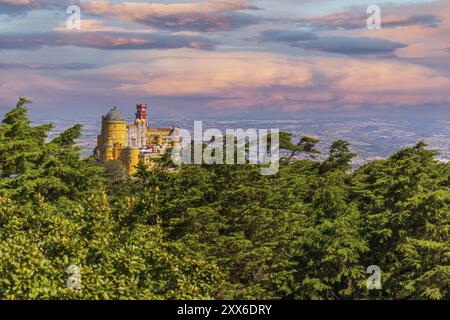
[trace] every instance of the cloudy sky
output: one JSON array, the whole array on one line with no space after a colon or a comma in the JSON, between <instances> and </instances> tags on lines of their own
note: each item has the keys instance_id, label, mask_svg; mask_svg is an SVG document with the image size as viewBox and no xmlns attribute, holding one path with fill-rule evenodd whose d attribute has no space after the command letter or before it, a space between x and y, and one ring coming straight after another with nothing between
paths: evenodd
<instances>
[{"instance_id":1,"label":"cloudy sky","mask_svg":"<svg viewBox=\"0 0 450 320\"><path fill-rule=\"evenodd\" d=\"M233 117L288 118L311 114L335 115L407 112L412 113L424 110L429 113L446 111L450 105L450 0L218 0L128 1L0 0L0 112L7 110L20 95L34 99L33 111L43 115L98 115L116 104L123 109L133 108L136 102L148 102L156 116L192 117ZM81 8L81 30L67 30L67 6L76 2ZM381 8L382 30L368 30L366 23L368 6L376 4Z\"/></svg>"}]
</instances>

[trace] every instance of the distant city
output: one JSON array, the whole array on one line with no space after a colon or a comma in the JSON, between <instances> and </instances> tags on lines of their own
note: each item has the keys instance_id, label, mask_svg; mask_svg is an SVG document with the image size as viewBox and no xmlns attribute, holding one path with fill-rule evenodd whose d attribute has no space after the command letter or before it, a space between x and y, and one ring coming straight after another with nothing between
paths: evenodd
<instances>
[{"instance_id":1,"label":"distant city","mask_svg":"<svg viewBox=\"0 0 450 320\"><path fill-rule=\"evenodd\" d=\"M388 120L380 118L372 117L368 118L344 119L314 119L292 120L243 120L203 119L204 128L217 128L221 130L243 128L241 129L254 128L279 128L280 130L294 133L294 139L304 136L310 136L320 139L318 147L322 154L316 158L321 159L326 157L329 146L332 142L338 139L348 140L352 146L352 150L358 154L353 163L355 167L374 160L385 158L403 147L410 146L424 139L428 144L430 149L434 149L440 151L437 160L445 162L450 161L450 120L419 121L415 120ZM96 139L102 124L96 116L91 118L51 119L33 119L35 124L53 122L55 126L51 136L56 135L76 123L81 123L83 127L83 135L78 141L83 150L83 155L87 156L91 154L96 145ZM150 124L155 127L166 127L175 124L180 128L192 129L194 120L166 119L150 119Z\"/></svg>"}]
</instances>

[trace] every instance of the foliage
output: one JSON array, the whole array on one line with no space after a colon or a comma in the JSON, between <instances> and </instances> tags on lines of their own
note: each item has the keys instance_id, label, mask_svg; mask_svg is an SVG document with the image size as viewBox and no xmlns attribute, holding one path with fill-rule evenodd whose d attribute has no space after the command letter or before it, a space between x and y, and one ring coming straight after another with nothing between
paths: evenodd
<instances>
[{"instance_id":1,"label":"foliage","mask_svg":"<svg viewBox=\"0 0 450 320\"><path fill-rule=\"evenodd\" d=\"M174 170L169 157L163 157L152 171L141 164L135 177L128 177L118 161L99 165L93 158L81 159L76 143L81 131L81 125L73 126L51 141L47 138L52 125L31 126L26 110L27 99L21 98L14 109L5 114L0 130L0 299L450 299L450 164L439 163L423 142L399 151L387 159L371 162L351 172L352 153L348 142L339 140L332 144L326 161L294 160L299 153L314 155L316 139L305 137L295 144L290 133L281 133L281 148L290 152L276 176L262 176L257 165L182 165ZM382 289L370 291L366 288L366 268L376 264L382 269ZM67 289L68 269L72 265L80 266L81 290Z\"/></svg>"},{"instance_id":2,"label":"foliage","mask_svg":"<svg viewBox=\"0 0 450 320\"><path fill-rule=\"evenodd\" d=\"M280 149L288 150L289 154L287 157L288 162L300 153L307 153L314 159L315 155L320 153L315 147L319 140L315 138L305 136L300 139L297 143L292 143L292 138L293 134L288 132L280 132Z\"/></svg>"}]
</instances>

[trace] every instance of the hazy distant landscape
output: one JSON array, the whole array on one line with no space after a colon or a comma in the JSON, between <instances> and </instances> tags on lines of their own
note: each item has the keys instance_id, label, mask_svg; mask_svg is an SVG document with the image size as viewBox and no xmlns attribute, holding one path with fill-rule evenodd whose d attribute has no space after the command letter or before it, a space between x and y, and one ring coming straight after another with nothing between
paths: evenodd
<instances>
[{"instance_id":1,"label":"hazy distant landscape","mask_svg":"<svg viewBox=\"0 0 450 320\"><path fill-rule=\"evenodd\" d=\"M331 142L338 139L348 140L351 144L353 149L359 156L354 160L354 165L359 165L380 158L384 158L403 147L412 145L421 140L425 140L432 149L439 150L438 161L450 161L450 120L431 120L427 121L386 119L374 117L366 118L342 119L315 119L293 120L238 120L210 119L202 120L205 128L217 128L221 130L237 128L267 128L278 128L282 131L294 132L296 138L303 135L316 137L321 140L318 146L322 153L320 160L324 158ZM35 124L53 122L56 128L51 135L56 135L75 123L81 123L84 129L82 137L79 141L79 145L83 147L83 155L90 155L96 143L96 137L100 131L101 125L100 118L84 118L56 119L33 119ZM181 128L192 129L194 120L166 119L154 119L149 123L153 127L167 127L173 124Z\"/></svg>"}]
</instances>

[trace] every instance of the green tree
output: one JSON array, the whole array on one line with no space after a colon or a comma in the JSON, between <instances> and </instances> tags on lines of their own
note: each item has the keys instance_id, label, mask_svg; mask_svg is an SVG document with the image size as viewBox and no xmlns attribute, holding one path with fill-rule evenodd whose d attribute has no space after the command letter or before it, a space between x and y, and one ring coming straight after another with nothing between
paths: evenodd
<instances>
[{"instance_id":1,"label":"green tree","mask_svg":"<svg viewBox=\"0 0 450 320\"><path fill-rule=\"evenodd\" d=\"M448 164L440 164L434 158L436 153L425 148L427 144L420 142L416 146L401 150L386 160L375 162L364 166L355 173L355 198L364 216L363 231L370 244L370 250L363 260L366 265L372 264L379 265L383 272L383 297L398 299L448 299L450 290L449 267L450 269L449 216L450 191L448 187L449 168Z\"/></svg>"},{"instance_id":2,"label":"green tree","mask_svg":"<svg viewBox=\"0 0 450 320\"><path fill-rule=\"evenodd\" d=\"M351 163L352 159L357 155L350 151L350 143L344 140L337 140L330 145L329 155L322 165L322 172L326 172L333 171L337 170L346 171L351 169Z\"/></svg>"},{"instance_id":3,"label":"green tree","mask_svg":"<svg viewBox=\"0 0 450 320\"><path fill-rule=\"evenodd\" d=\"M298 271L296 275L296 286L295 297L302 299L333 299L356 298L358 292L365 284L365 269L360 262L361 256L369 250L366 242L358 230L362 222L359 211L355 204L349 201L347 174L337 171L326 175L320 179L308 209L308 219L300 237L296 241L298 250L295 258L298 262Z\"/></svg>"},{"instance_id":4,"label":"green tree","mask_svg":"<svg viewBox=\"0 0 450 320\"><path fill-rule=\"evenodd\" d=\"M288 150L289 154L287 157L287 161L291 161L295 156L301 153L305 153L313 158L315 157L315 155L320 153L315 147L320 140L310 137L305 136L300 139L297 143L292 143L292 138L293 134L288 132L280 132L280 149Z\"/></svg>"}]
</instances>

